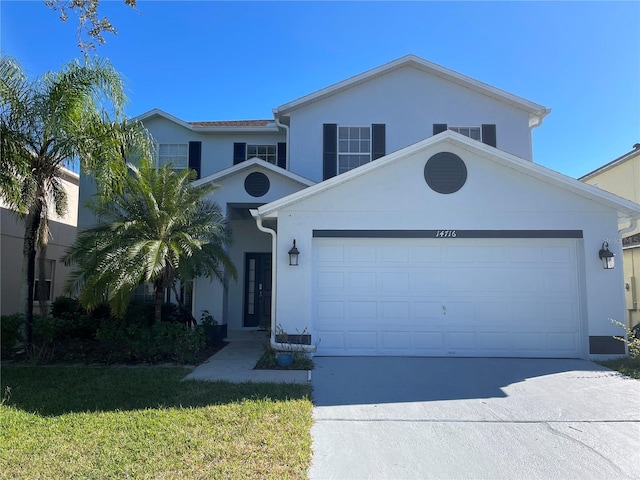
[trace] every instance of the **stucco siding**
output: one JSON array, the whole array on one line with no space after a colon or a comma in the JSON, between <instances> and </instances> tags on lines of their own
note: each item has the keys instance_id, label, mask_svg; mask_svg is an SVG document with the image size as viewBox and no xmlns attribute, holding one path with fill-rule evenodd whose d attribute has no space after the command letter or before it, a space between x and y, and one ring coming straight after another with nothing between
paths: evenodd
<instances>
[{"instance_id":1,"label":"stucco siding","mask_svg":"<svg viewBox=\"0 0 640 480\"><path fill-rule=\"evenodd\" d=\"M591 185L637 203L640 203L640 153L632 153L629 159L624 160L609 167L605 166L601 172L590 175L583 181ZM624 317L618 317L615 319L621 321L625 318L629 326L640 324L640 248L626 248L618 258L622 261L622 269L624 273L626 313ZM625 237L640 233L640 223L635 229L625 233ZM621 240L616 236L616 244Z\"/></svg>"},{"instance_id":2,"label":"stucco siding","mask_svg":"<svg viewBox=\"0 0 640 480\"><path fill-rule=\"evenodd\" d=\"M161 117L154 117L143 122L157 143L187 143L191 141L202 141L201 162L201 178L225 169L233 165L233 148L235 142L251 144L265 144L274 145L280 142L286 142L286 134L263 133L236 133L232 134L218 133L204 133L193 131Z\"/></svg>"},{"instance_id":3,"label":"stucco siding","mask_svg":"<svg viewBox=\"0 0 640 480\"><path fill-rule=\"evenodd\" d=\"M497 148L528 160L532 160L531 141L528 113L502 102L410 67L404 67L291 112L290 145L291 171L316 181L322 181L322 123L331 123L352 126L366 126L375 123L386 123L386 153L390 153L429 137L433 135L433 124L445 123L451 126L479 126L483 124L497 124Z\"/></svg>"},{"instance_id":4,"label":"stucco siding","mask_svg":"<svg viewBox=\"0 0 640 480\"><path fill-rule=\"evenodd\" d=\"M278 212L278 290L288 292L277 296L277 321L292 331L312 325L312 269L313 229L432 230L447 229L470 230L581 230L584 238L576 241L581 282L582 320L589 335L613 335L619 333L609 320L624 315L624 302L622 286L623 269L604 270L597 255L604 238L615 239L617 235L617 213L601 204L510 168L499 165L481 155L455 145L436 145L371 171L348 182L284 208ZM426 160L443 149L459 155L465 162L468 170L467 183L455 194L441 195L431 190L426 184L423 173ZM300 251L300 267L292 268L286 264L286 251L290 246L295 237ZM621 255L620 244L613 242L609 244L616 255Z\"/></svg>"}]
</instances>

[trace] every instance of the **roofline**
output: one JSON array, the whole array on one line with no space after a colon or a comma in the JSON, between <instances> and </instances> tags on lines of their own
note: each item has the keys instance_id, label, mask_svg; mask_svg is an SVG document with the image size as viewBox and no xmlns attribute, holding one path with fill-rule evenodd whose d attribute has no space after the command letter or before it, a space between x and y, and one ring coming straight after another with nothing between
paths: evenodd
<instances>
[{"instance_id":1,"label":"roofline","mask_svg":"<svg viewBox=\"0 0 640 480\"><path fill-rule=\"evenodd\" d=\"M194 132L205 133L279 133L280 129L274 121L265 126L244 126L240 127L226 126L195 126L176 117L158 108L155 108L138 116L132 120L143 121L156 116L162 117L185 128Z\"/></svg>"},{"instance_id":2,"label":"roofline","mask_svg":"<svg viewBox=\"0 0 640 480\"><path fill-rule=\"evenodd\" d=\"M399 68L406 66L412 66L504 102L529 112L529 127L535 127L541 124L543 119L551 110L543 106L484 83L411 54L409 54L380 66L367 71L277 107L273 111L276 118L304 105L314 102Z\"/></svg>"},{"instance_id":3,"label":"roofline","mask_svg":"<svg viewBox=\"0 0 640 480\"><path fill-rule=\"evenodd\" d=\"M449 143L481 155L505 166L522 172L544 181L561 187L571 192L605 205L618 211L618 218L624 220L635 218L640 218L640 205L605 191L584 183L543 166L539 165L449 130L441 133L392 153L381 158L317 184L304 190L264 205L258 208L258 215L264 218L277 218L278 210L285 208L313 196L359 177L374 169L383 168L400 158L408 156L439 143Z\"/></svg>"},{"instance_id":4,"label":"roofline","mask_svg":"<svg viewBox=\"0 0 640 480\"><path fill-rule=\"evenodd\" d=\"M578 180L583 182L620 164L634 157L640 153L640 143L636 143L633 150L632 150L596 169L578 178Z\"/></svg>"},{"instance_id":5,"label":"roofline","mask_svg":"<svg viewBox=\"0 0 640 480\"><path fill-rule=\"evenodd\" d=\"M315 183L311 180L276 166L259 158L255 157L202 178L193 182L194 186L198 186L208 183L222 180L239 172L254 166L258 166L269 170L278 175L286 177L307 187L315 185Z\"/></svg>"},{"instance_id":6,"label":"roofline","mask_svg":"<svg viewBox=\"0 0 640 480\"><path fill-rule=\"evenodd\" d=\"M68 181L78 184L80 175L66 167L62 166L61 168L62 172L62 178Z\"/></svg>"}]
</instances>

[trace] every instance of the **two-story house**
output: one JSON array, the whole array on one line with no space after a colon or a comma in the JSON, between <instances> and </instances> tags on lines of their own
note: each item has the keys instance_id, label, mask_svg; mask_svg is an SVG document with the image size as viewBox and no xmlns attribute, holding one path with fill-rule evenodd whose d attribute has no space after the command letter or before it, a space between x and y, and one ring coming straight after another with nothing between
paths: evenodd
<instances>
[{"instance_id":1,"label":"two-story house","mask_svg":"<svg viewBox=\"0 0 640 480\"><path fill-rule=\"evenodd\" d=\"M60 260L76 239L79 191L79 175L63 167L61 180L67 195L68 208L65 215L61 217L52 211L49 221L50 236L47 251L45 278L47 283L47 299L49 303L57 297L63 295L67 276L70 272L70 268L65 266ZM0 264L2 268L0 279L0 314L5 315L19 312L21 308L20 300L21 296L21 273L23 265L23 251L25 226L23 221L19 219L16 213L0 201ZM34 287L34 299L37 299L38 279L38 267L36 262L36 281ZM34 304L37 311L37 300Z\"/></svg>"},{"instance_id":2,"label":"two-story house","mask_svg":"<svg viewBox=\"0 0 640 480\"><path fill-rule=\"evenodd\" d=\"M637 203L640 203L640 143L636 143L632 150L577 179ZM625 301L627 312L626 320L629 327L640 325L640 225L635 228L628 231L619 239L622 243L623 255L624 285Z\"/></svg>"},{"instance_id":3,"label":"two-story house","mask_svg":"<svg viewBox=\"0 0 640 480\"><path fill-rule=\"evenodd\" d=\"M321 355L389 355L583 357L624 353L623 344L612 338L619 333L608 319L623 312L621 269L604 269L599 253L607 241L611 252L619 255L618 230L640 214L639 206L532 163L532 129L541 124L549 109L412 55L408 55L274 109L270 120L189 123L156 109L139 117L158 142L158 163L198 170L198 184L212 182L221 186L212 196L226 211L234 238L230 254L240 273L224 288L205 279L195 279L191 301L195 318L206 309L232 330L263 326L278 327L291 334L304 333Z\"/></svg>"}]
</instances>

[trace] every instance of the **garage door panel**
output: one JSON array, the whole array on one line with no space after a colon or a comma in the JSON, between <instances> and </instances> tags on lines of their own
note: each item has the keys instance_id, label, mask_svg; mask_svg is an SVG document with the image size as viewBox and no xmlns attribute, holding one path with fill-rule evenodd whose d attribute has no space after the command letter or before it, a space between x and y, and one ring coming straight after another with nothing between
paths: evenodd
<instances>
[{"instance_id":1,"label":"garage door panel","mask_svg":"<svg viewBox=\"0 0 640 480\"><path fill-rule=\"evenodd\" d=\"M449 246L442 247L442 261L449 264L465 264L473 262L475 258L475 247L471 246L456 245L455 247Z\"/></svg>"},{"instance_id":2,"label":"garage door panel","mask_svg":"<svg viewBox=\"0 0 640 480\"><path fill-rule=\"evenodd\" d=\"M380 307L379 314L385 325L386 324L393 324L398 322L402 323L410 318L410 303L405 301L380 301Z\"/></svg>"},{"instance_id":3,"label":"garage door panel","mask_svg":"<svg viewBox=\"0 0 640 480\"><path fill-rule=\"evenodd\" d=\"M407 331L381 331L380 337L382 349L387 350L397 350L399 354L406 351L411 351L412 346L411 342L412 336L411 332Z\"/></svg>"},{"instance_id":4,"label":"garage door panel","mask_svg":"<svg viewBox=\"0 0 640 480\"><path fill-rule=\"evenodd\" d=\"M344 324L344 302L340 301L322 301L316 303L316 317L319 325L330 325L333 323L339 324L340 323Z\"/></svg>"},{"instance_id":5,"label":"garage door panel","mask_svg":"<svg viewBox=\"0 0 640 480\"><path fill-rule=\"evenodd\" d=\"M347 333L348 345L349 349L363 353L363 351L371 351L375 352L379 350L377 341L378 335L378 331L370 331L372 330L364 331L352 330Z\"/></svg>"},{"instance_id":6,"label":"garage door panel","mask_svg":"<svg viewBox=\"0 0 640 480\"><path fill-rule=\"evenodd\" d=\"M347 288L351 291L375 291L377 288L377 276L375 272L367 271L363 272L359 271L348 272Z\"/></svg>"},{"instance_id":7,"label":"garage door panel","mask_svg":"<svg viewBox=\"0 0 640 480\"><path fill-rule=\"evenodd\" d=\"M366 245L350 246L346 248L346 256L345 261L348 262L358 263L367 262L375 262L377 259L377 251L375 246Z\"/></svg>"},{"instance_id":8,"label":"garage door panel","mask_svg":"<svg viewBox=\"0 0 640 480\"><path fill-rule=\"evenodd\" d=\"M387 292L393 292L397 291L404 292L408 292L409 288L409 272L395 271L389 271L387 272L383 272L379 275L380 281L380 288Z\"/></svg>"},{"instance_id":9,"label":"garage door panel","mask_svg":"<svg viewBox=\"0 0 640 480\"><path fill-rule=\"evenodd\" d=\"M444 349L444 333L441 331L417 331L413 333L413 345L414 351L421 353L425 353L425 351L436 352L442 353Z\"/></svg>"},{"instance_id":10,"label":"garage door panel","mask_svg":"<svg viewBox=\"0 0 640 480\"><path fill-rule=\"evenodd\" d=\"M314 238L314 331L321 340L318 353L328 355L412 355L580 357L580 317L575 240L559 239L380 239Z\"/></svg>"},{"instance_id":11,"label":"garage door panel","mask_svg":"<svg viewBox=\"0 0 640 480\"><path fill-rule=\"evenodd\" d=\"M378 260L382 262L400 262L405 263L409 261L409 250L408 246L401 246L403 245L395 246L392 245L388 246L383 246L385 245L379 247L378 254Z\"/></svg>"},{"instance_id":12,"label":"garage door panel","mask_svg":"<svg viewBox=\"0 0 640 480\"><path fill-rule=\"evenodd\" d=\"M429 264L440 263L442 260L442 255L441 248L437 246L414 245L410 247L409 254L409 259L412 263L417 264L424 263Z\"/></svg>"}]
</instances>

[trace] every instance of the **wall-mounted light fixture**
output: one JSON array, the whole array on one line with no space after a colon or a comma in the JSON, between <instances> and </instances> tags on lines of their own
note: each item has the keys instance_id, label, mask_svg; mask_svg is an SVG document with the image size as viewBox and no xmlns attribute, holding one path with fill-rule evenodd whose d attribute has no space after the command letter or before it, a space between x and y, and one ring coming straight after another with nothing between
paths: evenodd
<instances>
[{"instance_id":1,"label":"wall-mounted light fixture","mask_svg":"<svg viewBox=\"0 0 640 480\"><path fill-rule=\"evenodd\" d=\"M601 248L599 252L599 257L602 261L603 267L605 269L615 269L615 254L610 251L608 247L608 242L604 241Z\"/></svg>"},{"instance_id":2,"label":"wall-mounted light fixture","mask_svg":"<svg viewBox=\"0 0 640 480\"><path fill-rule=\"evenodd\" d=\"M294 238L292 248L288 251L289 257L289 265L292 266L298 266L299 253L300 253L296 246L296 241Z\"/></svg>"}]
</instances>

